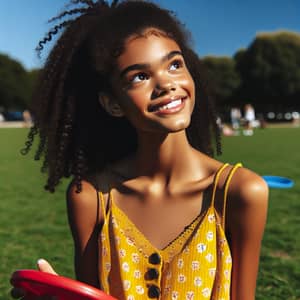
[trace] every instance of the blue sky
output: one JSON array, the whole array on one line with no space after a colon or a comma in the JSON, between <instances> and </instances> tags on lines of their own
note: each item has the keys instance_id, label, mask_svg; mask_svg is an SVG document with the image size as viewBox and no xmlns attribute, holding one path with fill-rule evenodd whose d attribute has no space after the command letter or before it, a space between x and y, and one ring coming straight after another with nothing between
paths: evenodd
<instances>
[{"instance_id":1,"label":"blue sky","mask_svg":"<svg viewBox=\"0 0 300 300\"><path fill-rule=\"evenodd\" d=\"M238 49L248 47L258 32L269 32L279 30L288 30L300 33L300 0L295 0L181 0L153 0L165 8L172 9L193 33L195 49L200 56L212 55L223 56L232 56ZM21 62L28 69L39 67L41 63L36 56L34 50L37 43L49 27L47 20L62 10L68 1L62 0L0 0L0 52L7 54Z\"/></svg>"}]
</instances>

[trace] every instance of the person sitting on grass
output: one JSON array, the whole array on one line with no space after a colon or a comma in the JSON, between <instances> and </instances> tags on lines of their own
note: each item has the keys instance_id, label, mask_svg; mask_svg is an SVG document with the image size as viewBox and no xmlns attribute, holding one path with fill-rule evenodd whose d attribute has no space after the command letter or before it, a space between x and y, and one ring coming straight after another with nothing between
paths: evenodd
<instances>
[{"instance_id":1,"label":"person sitting on grass","mask_svg":"<svg viewBox=\"0 0 300 300\"><path fill-rule=\"evenodd\" d=\"M45 189L53 193L63 176L72 178L67 191L67 208L70 227L74 239L76 279L98 288L120 300L147 299L217 299L254 300L260 249L266 218L268 192L267 185L261 177L238 164L233 166L213 158L214 148L220 154L221 146L216 112L208 87L202 62L191 47L188 31L171 12L152 3L141 1L114 1L110 4L104 1L74 0L76 7L62 13L52 21L60 21L39 44L39 51L63 29L47 59L35 92L31 109L34 121L24 153L28 152L37 136L39 142L35 159L43 158L42 170L49 175ZM41 271L55 272L46 261L40 260L38 265ZM21 294L14 289L14 298Z\"/></svg>"}]
</instances>

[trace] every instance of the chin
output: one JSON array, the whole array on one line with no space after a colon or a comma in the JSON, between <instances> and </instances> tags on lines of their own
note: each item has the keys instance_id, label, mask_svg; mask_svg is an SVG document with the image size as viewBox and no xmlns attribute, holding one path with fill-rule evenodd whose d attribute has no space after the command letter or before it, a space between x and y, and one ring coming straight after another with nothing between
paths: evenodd
<instances>
[{"instance_id":1,"label":"chin","mask_svg":"<svg viewBox=\"0 0 300 300\"><path fill-rule=\"evenodd\" d=\"M187 128L190 124L190 118L189 120L183 119L179 120L177 120L172 124L167 124L170 126L166 126L166 129L170 132L174 132L172 133L183 131L181 130L186 130Z\"/></svg>"}]
</instances>

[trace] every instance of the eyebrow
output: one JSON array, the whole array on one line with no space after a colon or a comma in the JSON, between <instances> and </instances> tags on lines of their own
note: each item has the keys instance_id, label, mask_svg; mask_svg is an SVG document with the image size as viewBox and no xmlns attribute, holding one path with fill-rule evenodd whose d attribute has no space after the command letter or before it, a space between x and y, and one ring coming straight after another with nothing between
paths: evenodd
<instances>
[{"instance_id":1,"label":"eyebrow","mask_svg":"<svg viewBox=\"0 0 300 300\"><path fill-rule=\"evenodd\" d=\"M120 76L121 78L127 73L134 70L143 70L149 68L150 68L150 64L146 64L148 63L144 64L134 64L127 67L120 72ZM177 50L174 50L165 55L161 58L161 63L163 63L173 58L174 56L179 55L183 56L182 52Z\"/></svg>"}]
</instances>

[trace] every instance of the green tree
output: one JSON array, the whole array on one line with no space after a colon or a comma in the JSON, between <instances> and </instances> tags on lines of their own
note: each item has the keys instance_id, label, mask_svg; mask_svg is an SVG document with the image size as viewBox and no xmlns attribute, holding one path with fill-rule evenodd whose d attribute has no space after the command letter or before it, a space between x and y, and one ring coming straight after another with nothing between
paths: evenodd
<instances>
[{"instance_id":1,"label":"green tree","mask_svg":"<svg viewBox=\"0 0 300 300\"><path fill-rule=\"evenodd\" d=\"M33 69L27 72L27 76L28 94L28 98L27 106L29 106L35 86L36 85L40 70L41 69Z\"/></svg>"},{"instance_id":2,"label":"green tree","mask_svg":"<svg viewBox=\"0 0 300 300\"><path fill-rule=\"evenodd\" d=\"M235 94L240 85L240 77L238 73L235 68L235 62L232 58L228 57L216 57L208 56L203 58L203 62L207 70L209 78L210 84L214 93L216 98L217 104L222 110L228 108L234 104L235 100Z\"/></svg>"},{"instance_id":3,"label":"green tree","mask_svg":"<svg viewBox=\"0 0 300 300\"><path fill-rule=\"evenodd\" d=\"M274 105L278 108L281 109L287 106L294 107L299 107L300 83L300 35L292 32L277 32L269 33L259 34L252 43L247 50L237 52L234 58L236 62L237 69L241 75L242 81L240 92L240 96L246 102L251 102L259 106Z\"/></svg>"},{"instance_id":4,"label":"green tree","mask_svg":"<svg viewBox=\"0 0 300 300\"><path fill-rule=\"evenodd\" d=\"M8 56L0 53L0 106L6 109L22 109L27 107L28 102L30 93L28 89L28 79L27 72L22 65L18 62L12 59Z\"/></svg>"}]
</instances>

